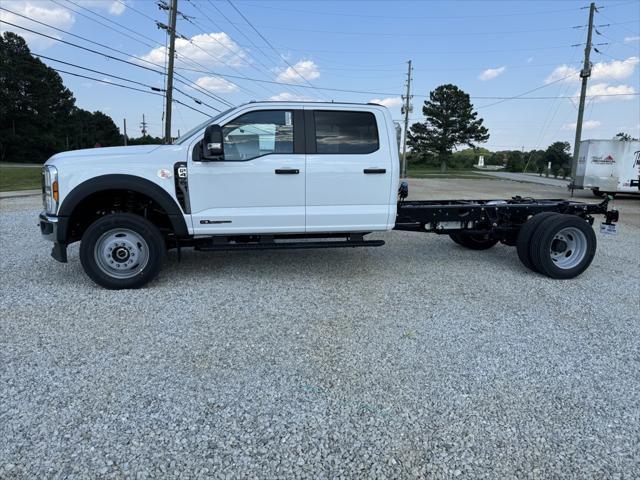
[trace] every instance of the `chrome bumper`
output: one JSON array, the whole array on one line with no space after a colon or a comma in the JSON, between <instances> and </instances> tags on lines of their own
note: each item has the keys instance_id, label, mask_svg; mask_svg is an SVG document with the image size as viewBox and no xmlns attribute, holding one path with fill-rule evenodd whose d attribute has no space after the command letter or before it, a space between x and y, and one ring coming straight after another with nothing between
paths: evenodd
<instances>
[{"instance_id":1,"label":"chrome bumper","mask_svg":"<svg viewBox=\"0 0 640 480\"><path fill-rule=\"evenodd\" d=\"M58 218L54 216L48 216L45 212L41 212L39 216L39 224L41 233L44 238L49 241L56 242L57 240Z\"/></svg>"},{"instance_id":2,"label":"chrome bumper","mask_svg":"<svg viewBox=\"0 0 640 480\"><path fill-rule=\"evenodd\" d=\"M56 260L63 263L67 263L66 235L59 235L66 233L64 227L59 233L60 223L61 223L59 218L55 216L51 216L42 211L39 216L39 225L42 237L49 241L53 242L53 247L50 255Z\"/></svg>"}]
</instances>

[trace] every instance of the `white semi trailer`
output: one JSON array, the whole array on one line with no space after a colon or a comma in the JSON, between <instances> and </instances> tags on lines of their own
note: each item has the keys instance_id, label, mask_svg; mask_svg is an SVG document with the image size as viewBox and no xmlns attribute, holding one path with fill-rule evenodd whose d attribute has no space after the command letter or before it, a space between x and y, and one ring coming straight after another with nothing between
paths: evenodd
<instances>
[{"instance_id":1,"label":"white semi trailer","mask_svg":"<svg viewBox=\"0 0 640 480\"><path fill-rule=\"evenodd\" d=\"M585 140L580 143L579 157L574 184L574 188L591 189L598 196L620 193L629 194L640 194L640 141L600 140Z\"/></svg>"}]
</instances>

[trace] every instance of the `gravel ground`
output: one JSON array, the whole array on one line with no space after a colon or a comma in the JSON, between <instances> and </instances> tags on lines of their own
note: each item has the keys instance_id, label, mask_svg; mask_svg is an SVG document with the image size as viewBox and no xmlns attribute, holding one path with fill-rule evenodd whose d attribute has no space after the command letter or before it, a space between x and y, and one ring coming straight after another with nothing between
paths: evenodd
<instances>
[{"instance_id":1,"label":"gravel ground","mask_svg":"<svg viewBox=\"0 0 640 480\"><path fill-rule=\"evenodd\" d=\"M444 237L397 232L380 235L388 244L378 249L211 253L184 252L181 265L173 253L159 279L145 290L113 292L97 288L83 275L74 246L67 265L54 262L36 227L37 197L4 199L0 203L0 272L2 279L0 306L0 478L422 478L640 478L640 329L638 318L640 291L640 228L623 222L618 237L601 237L594 264L580 278L560 283L534 274L522 268L513 249L501 245L484 253L465 250Z\"/></svg>"}]
</instances>

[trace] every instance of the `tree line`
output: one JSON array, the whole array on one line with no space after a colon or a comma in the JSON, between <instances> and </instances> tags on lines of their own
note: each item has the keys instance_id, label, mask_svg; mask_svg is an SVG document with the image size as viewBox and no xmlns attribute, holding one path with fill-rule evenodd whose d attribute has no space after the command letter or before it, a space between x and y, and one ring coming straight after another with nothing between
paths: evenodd
<instances>
[{"instance_id":1,"label":"tree line","mask_svg":"<svg viewBox=\"0 0 640 480\"><path fill-rule=\"evenodd\" d=\"M77 149L123 145L124 139L119 129L109 116L99 111L91 112L78 107L71 91L65 87L59 74L32 55L24 39L13 32L5 31L0 37L0 161L24 163L42 163L55 153ZM161 139L148 136L128 139L128 144L162 143Z\"/></svg>"},{"instance_id":2,"label":"tree line","mask_svg":"<svg viewBox=\"0 0 640 480\"><path fill-rule=\"evenodd\" d=\"M438 168L444 171L448 168L461 169L469 169L478 164L479 157L483 155L485 165L499 165L512 172L533 172L565 177L571 174L571 146L568 142L556 141L543 150L535 149L527 152L519 150L490 151L477 145L489 140L489 133L471 104L469 95L454 85L448 84L437 87L424 102L422 109L425 121L412 124L407 136L407 145L411 148L408 159L409 163ZM613 138L620 141L628 141L637 140L626 133L620 132Z\"/></svg>"}]
</instances>

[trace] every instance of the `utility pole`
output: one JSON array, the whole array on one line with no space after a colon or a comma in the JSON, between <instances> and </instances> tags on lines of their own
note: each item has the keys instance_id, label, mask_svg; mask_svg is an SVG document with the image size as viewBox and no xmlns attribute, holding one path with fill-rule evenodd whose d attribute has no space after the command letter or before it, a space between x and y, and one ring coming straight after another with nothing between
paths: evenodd
<instances>
[{"instance_id":1,"label":"utility pole","mask_svg":"<svg viewBox=\"0 0 640 480\"><path fill-rule=\"evenodd\" d=\"M143 113L143 119L141 125L140 123L141 128L141 132L144 138L145 137L147 136L147 123L145 119L145 115Z\"/></svg>"},{"instance_id":2,"label":"utility pole","mask_svg":"<svg viewBox=\"0 0 640 480\"><path fill-rule=\"evenodd\" d=\"M595 3L591 2L589 9L589 21L583 68L580 73L582 81L576 128L576 132L574 144L574 148L571 171L572 183L572 193L576 178L582 127L588 78L591 74L590 54L592 46L592 35L594 15L596 8Z\"/></svg>"},{"instance_id":3,"label":"utility pole","mask_svg":"<svg viewBox=\"0 0 640 480\"><path fill-rule=\"evenodd\" d=\"M406 155L408 132L409 115L413 110L412 105L409 103L412 97L410 93L412 72L412 60L408 60L407 84L406 95L401 97L405 102L401 111L404 115L404 137L402 157L401 174L402 178L406 178L407 172L407 162Z\"/></svg>"},{"instance_id":4,"label":"utility pole","mask_svg":"<svg viewBox=\"0 0 640 480\"><path fill-rule=\"evenodd\" d=\"M128 142L127 133L126 119L127 118L123 119L124 128L123 130L124 134L123 136L124 142L124 146L127 146Z\"/></svg>"},{"instance_id":5,"label":"utility pole","mask_svg":"<svg viewBox=\"0 0 640 480\"><path fill-rule=\"evenodd\" d=\"M171 0L169 11L169 27L168 25L169 43L167 70L165 118L165 128L164 141L166 145L172 143L171 129L172 109L172 100L174 61L175 53L176 24L178 0Z\"/></svg>"}]
</instances>

